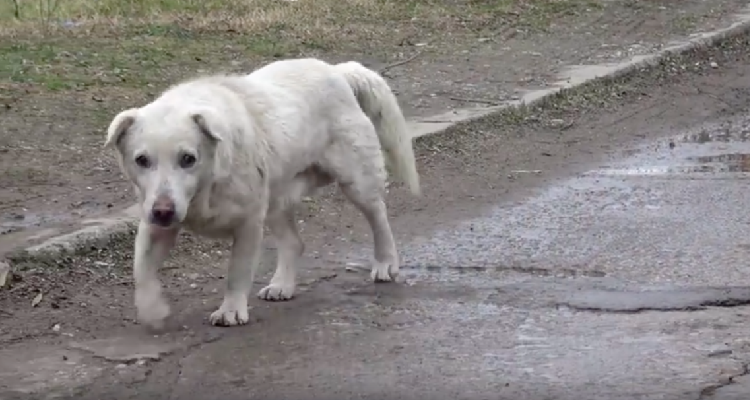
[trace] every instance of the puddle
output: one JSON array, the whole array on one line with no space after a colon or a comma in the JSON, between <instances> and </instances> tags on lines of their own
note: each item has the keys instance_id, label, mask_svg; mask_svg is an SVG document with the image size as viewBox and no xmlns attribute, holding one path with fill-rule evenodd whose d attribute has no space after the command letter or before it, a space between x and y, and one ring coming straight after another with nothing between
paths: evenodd
<instances>
[{"instance_id":1,"label":"puddle","mask_svg":"<svg viewBox=\"0 0 750 400\"><path fill-rule=\"evenodd\" d=\"M75 218L75 216L71 214L63 214L57 215L53 214L31 213L11 213L13 214L3 216L0 220L0 234L6 234L20 231L26 229L49 224L61 223Z\"/></svg>"},{"instance_id":2,"label":"puddle","mask_svg":"<svg viewBox=\"0 0 750 400\"><path fill-rule=\"evenodd\" d=\"M652 176L675 175L712 174L730 173L735 174L738 178L742 177L742 173L746 173L750 172L750 153L731 153L685 158L686 165L665 165L622 168L608 167L603 167L602 169L588 172L586 175L631 176Z\"/></svg>"},{"instance_id":3,"label":"puddle","mask_svg":"<svg viewBox=\"0 0 750 400\"><path fill-rule=\"evenodd\" d=\"M16 213L9 215L4 215L0 217L0 256L26 243L44 239L60 233L67 223L68 227L76 217L72 214L62 215L49 215L30 213L22 214Z\"/></svg>"},{"instance_id":4,"label":"puddle","mask_svg":"<svg viewBox=\"0 0 750 400\"><path fill-rule=\"evenodd\" d=\"M137 217L137 210L134 206L117 212L100 211L97 213L91 213L90 218L82 219L73 213L57 216L27 214L21 218L14 216L0 218L0 257L6 253L22 247L35 246L55 238L65 238L59 235L82 231L95 232L124 220L129 220Z\"/></svg>"},{"instance_id":5,"label":"puddle","mask_svg":"<svg viewBox=\"0 0 750 400\"><path fill-rule=\"evenodd\" d=\"M613 165L604 166L584 175L615 176L708 176L717 179L727 178L746 179L750 170L750 120L738 119L731 121L704 127L694 132L690 132L642 146L630 157Z\"/></svg>"},{"instance_id":6,"label":"puddle","mask_svg":"<svg viewBox=\"0 0 750 400\"><path fill-rule=\"evenodd\" d=\"M712 170L718 172L750 172L750 154L738 153L732 153L728 154L724 154L705 156L700 156L687 159L695 162L700 165L696 165L694 169L698 172L709 170Z\"/></svg>"}]
</instances>

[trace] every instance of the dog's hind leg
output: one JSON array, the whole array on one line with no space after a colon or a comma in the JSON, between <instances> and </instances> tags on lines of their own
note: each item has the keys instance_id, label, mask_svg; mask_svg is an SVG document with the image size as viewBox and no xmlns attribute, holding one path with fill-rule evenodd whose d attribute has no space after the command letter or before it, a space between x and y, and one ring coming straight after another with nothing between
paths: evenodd
<instances>
[{"instance_id":1,"label":"dog's hind leg","mask_svg":"<svg viewBox=\"0 0 750 400\"><path fill-rule=\"evenodd\" d=\"M294 294L296 283L296 262L303 253L305 247L300 235L295 219L294 206L290 204L285 209L276 211L268 216L267 225L276 239L278 252L276 270L269 284L258 292L258 297L264 300L273 301L282 301L291 299Z\"/></svg>"},{"instance_id":2,"label":"dog's hind leg","mask_svg":"<svg viewBox=\"0 0 750 400\"><path fill-rule=\"evenodd\" d=\"M326 157L325 167L337 180L342 191L348 199L362 212L369 224L373 234L374 254L371 276L374 282L388 282L396 279L399 271L399 261L395 242L388 218L385 200L385 190L386 176L385 163L374 128L368 119L359 123L349 123L345 140L335 144L330 148Z\"/></svg>"},{"instance_id":3,"label":"dog's hind leg","mask_svg":"<svg viewBox=\"0 0 750 400\"><path fill-rule=\"evenodd\" d=\"M374 282L387 282L395 280L399 272L399 262L395 242L388 219L386 205L383 196L379 194L374 184L367 181L359 181L351 184L341 185L341 189L346 196L363 214L367 220L372 230L374 243L374 259L371 271L371 276Z\"/></svg>"}]
</instances>

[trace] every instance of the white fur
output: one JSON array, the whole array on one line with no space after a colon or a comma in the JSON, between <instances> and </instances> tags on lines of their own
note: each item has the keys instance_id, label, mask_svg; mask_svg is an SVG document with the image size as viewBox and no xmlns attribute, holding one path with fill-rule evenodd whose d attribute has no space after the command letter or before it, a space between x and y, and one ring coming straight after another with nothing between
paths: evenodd
<instances>
[{"instance_id":1,"label":"white fur","mask_svg":"<svg viewBox=\"0 0 750 400\"><path fill-rule=\"evenodd\" d=\"M286 300L293 297L295 289L295 264L305 249L295 223L294 208L304 196L313 194L317 188L337 182L345 195L367 218L374 236L374 258L371 275L374 281L391 281L399 272L399 261L384 202L387 164L393 174L407 185L413 194L420 195L420 188L410 135L395 96L383 78L356 62L332 65L313 58L274 62L246 76L216 76L193 79L169 88L159 98L140 108L125 110L114 118L109 128L105 146L115 148L123 172L136 188L142 213L135 245L134 269L136 309L142 322L158 327L168 315L169 308L162 295L157 270L167 257L181 227L209 237L234 239L223 304L209 318L214 325L238 325L248 322L247 299L259 260L264 224L278 240L278 260L276 270L269 284L257 294L265 300ZM156 225L150 217L159 204L174 205L174 223ZM186 154L197 158L192 164L185 160Z\"/></svg>"}]
</instances>

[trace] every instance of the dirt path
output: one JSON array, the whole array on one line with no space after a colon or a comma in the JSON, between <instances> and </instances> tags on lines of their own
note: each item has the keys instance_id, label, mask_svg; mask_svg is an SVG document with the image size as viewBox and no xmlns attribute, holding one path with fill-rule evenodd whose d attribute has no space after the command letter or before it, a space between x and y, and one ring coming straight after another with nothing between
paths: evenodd
<instances>
[{"instance_id":1,"label":"dirt path","mask_svg":"<svg viewBox=\"0 0 750 400\"><path fill-rule=\"evenodd\" d=\"M545 87L565 65L621 60L637 54L648 53L672 40L686 37L688 33L713 29L746 4L740 0L657 2L572 0L551 2L539 1L510 1L511 8L469 8L469 2L436 17L429 13L392 24L394 29L371 27L372 33L353 31L351 42L338 48L327 43L324 50L305 43L271 45L271 38L247 43L248 38L195 30L173 31L162 26L129 32L125 40L106 32L98 36L59 32L55 39L25 38L0 40L0 53L8 60L0 69L12 76L11 84L0 84L2 131L0 135L0 234L54 224L63 224L130 206L133 196L110 156L101 152L102 133L113 114L123 108L143 103L174 80L213 70L249 70L275 56L288 57L313 54L333 61L357 59L376 69L385 69L409 117L429 116L455 108L485 106L516 98L525 90ZM392 63L414 57L412 61L394 67Z\"/></svg>"},{"instance_id":2,"label":"dirt path","mask_svg":"<svg viewBox=\"0 0 750 400\"><path fill-rule=\"evenodd\" d=\"M608 338L581 338L587 329L621 333L631 339L627 346L644 346L657 332L709 339L739 323L747 311L649 316L580 316L537 314L555 286L544 278L621 276L623 272L609 266L578 265L573 268L497 262L498 274L490 280L467 273L431 281L418 272L432 267L460 269L462 260L451 259L451 241L419 251L420 243L435 238L435 231L477 236L475 232L456 232L454 226L495 206L521 204L544 187L629 149L634 143L748 112L750 39L743 38L718 50L709 50L694 59L679 60L648 78L638 78L558 101L555 107L523 116L489 118L442 136L419 141L418 150L426 197L415 200L398 187L390 191L389 204L399 242L410 248L403 268L414 285L372 286L355 267L368 252L369 240L363 219L337 196L327 196L301 217L309 250L304 263L301 292L293 302L271 304L253 300L254 325L226 330L207 326L205 319L219 299L227 253L226 244L199 241L187 234L163 274L176 315L167 334L149 336L132 323L129 239L103 251L41 265L38 259L19 274L9 290L0 291L1 326L0 337L0 394L19 395L19 390L81 398L159 398L200 394L203 398L233 398L251 393L259 398L282 394L292 397L312 393L363 398L386 394L408 399L407 388L422 395L451 392L454 399L501 391L509 400L527 392L543 396L545 375L515 375L493 387L476 387L477 393L462 391L467 379L497 383L497 373L518 373L503 363L469 376L463 370L477 353L477 343L499 347L492 337L514 334L534 324L556 331L572 346L611 346ZM680 354L682 364L645 371L640 384L653 384L653 374L701 362L713 372L674 373L674 399L696 389L707 400L713 390L700 390L724 379L719 370L739 377L734 360L719 357L696 360ZM549 348L538 358L516 348L496 350L513 355L516 364L550 367ZM671 341L645 347L656 354L669 346L669 357L693 350ZM622 377L607 382L597 398L627 389ZM531 279L535 291L514 292L515 273ZM492 298L505 314L480 314ZM619 359L616 354L606 360L639 369L632 359ZM592 362L576 358L565 360L585 369ZM697 317L711 319L711 330L695 322ZM477 303L479 294L488 290L496 296ZM44 294L36 308L30 305L39 292ZM611 363L596 370L592 376L615 367ZM511 242L517 237L509 232L499 240ZM542 174L523 174L516 170L541 170ZM160 361L137 361L150 354ZM486 246L486 237L471 245ZM627 335L645 335L641 342ZM573 400L577 386L566 393Z\"/></svg>"}]
</instances>

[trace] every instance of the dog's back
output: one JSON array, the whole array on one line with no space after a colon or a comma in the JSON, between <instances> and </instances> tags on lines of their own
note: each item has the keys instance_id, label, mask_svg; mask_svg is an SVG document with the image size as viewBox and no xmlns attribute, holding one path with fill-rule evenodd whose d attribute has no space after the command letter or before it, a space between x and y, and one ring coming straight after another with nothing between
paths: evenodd
<instances>
[{"instance_id":1,"label":"dog's back","mask_svg":"<svg viewBox=\"0 0 750 400\"><path fill-rule=\"evenodd\" d=\"M416 170L411 137L397 99L385 80L377 73L354 61L333 65L321 60L309 58L278 61L271 63L246 76L247 81L255 85L268 85L271 92L279 94L283 92L290 94L290 98L278 103L279 107L289 106L296 102L297 112L309 112L308 118L302 118L307 121L332 121L352 113L362 112L370 119L374 126L388 165L396 177L406 183L415 195L421 194L418 174Z\"/></svg>"}]
</instances>

